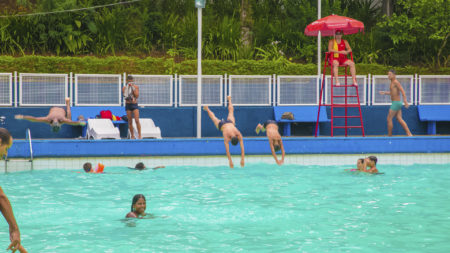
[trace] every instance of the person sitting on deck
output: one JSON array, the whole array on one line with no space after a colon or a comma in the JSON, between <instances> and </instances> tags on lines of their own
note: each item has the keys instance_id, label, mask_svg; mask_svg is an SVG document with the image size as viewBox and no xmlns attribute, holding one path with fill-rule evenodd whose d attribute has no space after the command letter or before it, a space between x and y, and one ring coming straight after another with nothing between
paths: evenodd
<instances>
[{"instance_id":1,"label":"person sitting on deck","mask_svg":"<svg viewBox=\"0 0 450 253\"><path fill-rule=\"evenodd\" d=\"M19 119L19 120L23 119L28 120L32 122L38 122L50 124L52 131L56 133L59 132L62 124L67 124L75 126L81 125L82 126L86 125L86 122L82 122L80 121L76 122L71 120L70 102L70 98L65 98L66 108L60 107L54 107L50 108L48 115L45 117L38 117L19 115L15 115L15 119Z\"/></svg>"},{"instance_id":2,"label":"person sitting on deck","mask_svg":"<svg viewBox=\"0 0 450 253\"><path fill-rule=\"evenodd\" d=\"M334 57L330 58L330 63L333 67L333 73L335 80L335 85L339 86L340 85L338 77L338 69L339 65L349 66L353 82L353 85L357 85L356 74L355 63L351 60L347 58L347 55L352 52L352 50L349 44L346 40L342 39L343 31L338 29L335 33L334 39L329 41L328 52L332 52Z\"/></svg>"},{"instance_id":3,"label":"person sitting on deck","mask_svg":"<svg viewBox=\"0 0 450 253\"><path fill-rule=\"evenodd\" d=\"M234 109L231 100L231 96L227 96L228 104L228 109L229 113L228 114L227 120L219 120L209 108L208 106L204 106L204 110L206 111L216 127L216 128L222 132L224 139L224 143L229 163L230 168L234 167L231 157L229 149L229 142L231 141L232 145L236 145L240 142L241 154L241 160L240 164L243 168L245 164L244 158L245 156L243 140L243 137L239 130L236 128L235 124Z\"/></svg>"},{"instance_id":4,"label":"person sitting on deck","mask_svg":"<svg viewBox=\"0 0 450 253\"><path fill-rule=\"evenodd\" d=\"M285 152L282 140L278 130L278 125L276 121L272 120L268 120L263 124L265 125L258 124L255 131L258 135L260 131L266 132L267 137L269 141L271 152L275 160L278 165L282 165L284 163L285 153ZM276 153L280 150L281 148L282 156L281 160L278 160Z\"/></svg>"}]
</instances>

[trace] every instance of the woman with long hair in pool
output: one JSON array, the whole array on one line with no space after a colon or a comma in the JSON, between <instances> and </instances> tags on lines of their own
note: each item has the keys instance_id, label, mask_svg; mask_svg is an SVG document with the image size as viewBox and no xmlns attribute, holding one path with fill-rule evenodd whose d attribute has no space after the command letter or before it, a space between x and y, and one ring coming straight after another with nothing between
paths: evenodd
<instances>
[{"instance_id":1,"label":"woman with long hair in pool","mask_svg":"<svg viewBox=\"0 0 450 253\"><path fill-rule=\"evenodd\" d=\"M145 213L146 207L146 200L144 195L142 194L137 194L133 197L132 201L131 210L126 216L126 218L142 218L148 214Z\"/></svg>"}]
</instances>

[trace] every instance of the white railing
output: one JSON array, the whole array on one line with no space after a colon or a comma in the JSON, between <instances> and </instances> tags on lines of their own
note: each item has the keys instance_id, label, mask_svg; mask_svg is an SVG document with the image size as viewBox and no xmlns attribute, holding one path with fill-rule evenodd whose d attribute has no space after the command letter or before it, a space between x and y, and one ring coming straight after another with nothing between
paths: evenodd
<instances>
[{"instance_id":1,"label":"white railing","mask_svg":"<svg viewBox=\"0 0 450 253\"><path fill-rule=\"evenodd\" d=\"M75 74L75 105L80 106L95 106L99 105L106 106L120 106L122 101L121 80L121 74Z\"/></svg>"},{"instance_id":2,"label":"white railing","mask_svg":"<svg viewBox=\"0 0 450 253\"><path fill-rule=\"evenodd\" d=\"M25 73L16 74L6 73L0 73L0 106L65 106L65 98L74 96L74 106L123 106L122 88L126 75L112 74L75 74L72 79L72 72L69 79L68 74L47 74ZM202 81L202 105L219 106L227 106L226 96L231 95L235 106L288 106L317 105L320 91L320 80L317 76L235 75L228 76L224 75L204 75ZM182 75L178 77L171 75L133 75L135 82L140 88L139 104L143 106L195 106L197 102L197 80L196 75ZM409 104L450 104L450 75L396 75L404 88ZM390 81L386 75L374 75L369 77L361 75L357 76L360 100L361 105L387 105L391 103L390 96L380 95L378 91L389 91ZM330 76L327 76L324 97L325 103L330 103ZM335 95L343 95L345 88L335 88ZM347 88L348 95L353 95L354 89ZM357 98L349 98L348 103L355 103ZM335 102L340 103L343 98L336 98ZM344 83L343 77L340 77L340 83Z\"/></svg>"},{"instance_id":3,"label":"white railing","mask_svg":"<svg viewBox=\"0 0 450 253\"><path fill-rule=\"evenodd\" d=\"M360 103L360 105L366 105L367 89L368 85L367 84L367 76L361 75L357 75L356 77L358 85L358 92ZM345 95L345 89L347 89L347 96L356 96L356 89L352 87L335 87L332 93L336 96L341 96ZM331 104L331 90L330 92L331 83L330 76L327 76L325 80L325 99L326 104ZM338 97L333 99L333 102L339 104L345 104L345 97ZM353 97L347 98L347 103L352 104L357 104L357 97ZM345 85L345 77L339 77L339 81L341 85ZM347 84L350 85L353 83L351 76L347 76ZM334 79L332 84L335 84Z\"/></svg>"},{"instance_id":4,"label":"white railing","mask_svg":"<svg viewBox=\"0 0 450 253\"><path fill-rule=\"evenodd\" d=\"M13 84L12 73L0 73L0 106L12 106L12 96Z\"/></svg>"},{"instance_id":5,"label":"white railing","mask_svg":"<svg viewBox=\"0 0 450 253\"><path fill-rule=\"evenodd\" d=\"M221 106L223 103L223 76L219 75L202 75L202 87L201 92L202 96L202 105L215 106ZM197 75L179 75L179 106L193 106L197 105Z\"/></svg>"},{"instance_id":6,"label":"white railing","mask_svg":"<svg viewBox=\"0 0 450 253\"><path fill-rule=\"evenodd\" d=\"M19 78L19 102L20 106L65 106L65 97L67 97L68 91L68 74L47 74L25 73L20 73Z\"/></svg>"},{"instance_id":7,"label":"white railing","mask_svg":"<svg viewBox=\"0 0 450 253\"><path fill-rule=\"evenodd\" d=\"M372 75L372 105L391 105L391 99L389 95L380 95L379 92L382 91L389 91L390 84L390 80L388 79L387 75ZM401 84L405 92L406 97L409 104L414 104L413 97L414 75L397 75L396 78ZM403 101L403 98L400 99Z\"/></svg>"},{"instance_id":8,"label":"white railing","mask_svg":"<svg viewBox=\"0 0 450 253\"><path fill-rule=\"evenodd\" d=\"M139 96L138 101L139 105L146 106L173 106L173 76L169 75L133 75L134 82L139 88Z\"/></svg>"},{"instance_id":9,"label":"white railing","mask_svg":"<svg viewBox=\"0 0 450 253\"><path fill-rule=\"evenodd\" d=\"M319 90L319 78L316 76L277 76L277 105L283 106L302 105L318 105L319 95L318 88Z\"/></svg>"},{"instance_id":10,"label":"white railing","mask_svg":"<svg viewBox=\"0 0 450 253\"><path fill-rule=\"evenodd\" d=\"M419 85L418 90L419 88L418 99L419 103L424 105L429 104L429 105L434 104L450 104L450 75L419 75Z\"/></svg>"},{"instance_id":11,"label":"white railing","mask_svg":"<svg viewBox=\"0 0 450 253\"><path fill-rule=\"evenodd\" d=\"M233 105L240 106L270 106L272 103L272 76L268 75L255 76L237 75L229 75L229 92L228 94L232 96Z\"/></svg>"}]
</instances>

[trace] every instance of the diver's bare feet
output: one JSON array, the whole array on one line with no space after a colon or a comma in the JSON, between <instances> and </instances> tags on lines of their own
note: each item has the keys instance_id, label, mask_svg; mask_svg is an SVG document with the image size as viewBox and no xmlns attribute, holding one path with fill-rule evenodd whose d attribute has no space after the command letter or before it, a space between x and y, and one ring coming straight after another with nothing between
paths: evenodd
<instances>
[{"instance_id":1,"label":"diver's bare feet","mask_svg":"<svg viewBox=\"0 0 450 253\"><path fill-rule=\"evenodd\" d=\"M204 106L203 109L205 111L209 111L209 107L208 106Z\"/></svg>"},{"instance_id":2,"label":"diver's bare feet","mask_svg":"<svg viewBox=\"0 0 450 253\"><path fill-rule=\"evenodd\" d=\"M227 96L227 100L230 104L231 102L231 96Z\"/></svg>"},{"instance_id":3,"label":"diver's bare feet","mask_svg":"<svg viewBox=\"0 0 450 253\"><path fill-rule=\"evenodd\" d=\"M68 97L66 97L65 99L66 105L69 101L70 103L70 98Z\"/></svg>"}]
</instances>

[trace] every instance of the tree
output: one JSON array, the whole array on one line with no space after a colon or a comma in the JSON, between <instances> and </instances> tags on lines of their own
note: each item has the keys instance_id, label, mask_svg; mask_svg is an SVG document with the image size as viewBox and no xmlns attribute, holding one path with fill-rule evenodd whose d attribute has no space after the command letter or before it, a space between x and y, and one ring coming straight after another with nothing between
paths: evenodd
<instances>
[{"instance_id":1,"label":"tree","mask_svg":"<svg viewBox=\"0 0 450 253\"><path fill-rule=\"evenodd\" d=\"M241 3L240 13L241 27L241 39L244 47L246 47L250 46L252 42L252 38L251 33L253 22L251 12L251 4L250 0L242 0Z\"/></svg>"}]
</instances>

